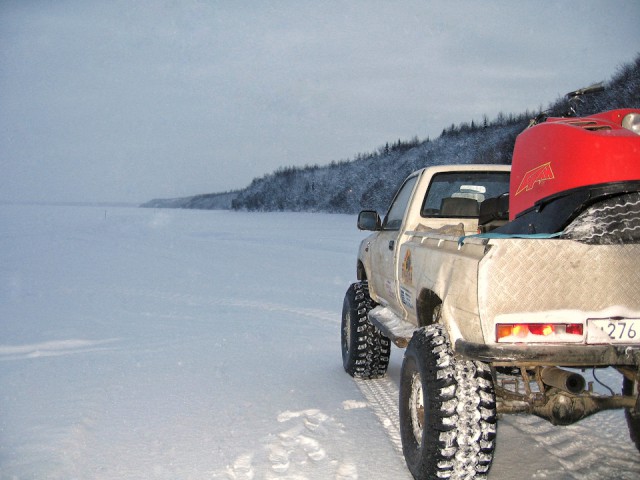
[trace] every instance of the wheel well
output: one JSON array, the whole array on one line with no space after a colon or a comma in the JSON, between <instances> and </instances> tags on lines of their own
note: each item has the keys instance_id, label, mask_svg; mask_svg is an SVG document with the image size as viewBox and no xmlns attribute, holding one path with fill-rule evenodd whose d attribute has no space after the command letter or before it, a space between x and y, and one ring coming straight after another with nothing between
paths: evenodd
<instances>
[{"instance_id":1,"label":"wheel well","mask_svg":"<svg viewBox=\"0 0 640 480\"><path fill-rule=\"evenodd\" d=\"M426 326L434 323L434 314L436 307L442 304L442 300L431 290L423 289L419 295L416 304L418 322L420 326Z\"/></svg>"},{"instance_id":2,"label":"wheel well","mask_svg":"<svg viewBox=\"0 0 640 480\"><path fill-rule=\"evenodd\" d=\"M360 281L365 281L367 280L367 276L365 268L362 262L358 260L357 267L357 279Z\"/></svg>"}]
</instances>

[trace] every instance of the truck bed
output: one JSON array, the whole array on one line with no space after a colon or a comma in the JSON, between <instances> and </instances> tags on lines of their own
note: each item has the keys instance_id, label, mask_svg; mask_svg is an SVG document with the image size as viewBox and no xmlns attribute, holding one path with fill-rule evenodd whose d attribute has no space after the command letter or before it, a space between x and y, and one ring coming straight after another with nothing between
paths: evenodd
<instances>
[{"instance_id":1,"label":"truck bed","mask_svg":"<svg viewBox=\"0 0 640 480\"><path fill-rule=\"evenodd\" d=\"M625 318L640 319L640 245L588 245L572 240L556 238L488 238L480 236L461 237L423 232L410 232L411 238L403 244L400 258L406 255L406 249L411 251L414 285L431 289L442 301L443 321L454 345L459 339L464 343L499 347L538 344L581 346L612 343L607 336L596 337L592 330L587 339L587 319ZM584 325L585 337L580 343L574 339L531 337L498 344L496 340L496 323L544 322L580 323ZM408 312L404 321L416 325L418 320ZM416 298L421 294L415 290L410 293Z\"/></svg>"}]
</instances>

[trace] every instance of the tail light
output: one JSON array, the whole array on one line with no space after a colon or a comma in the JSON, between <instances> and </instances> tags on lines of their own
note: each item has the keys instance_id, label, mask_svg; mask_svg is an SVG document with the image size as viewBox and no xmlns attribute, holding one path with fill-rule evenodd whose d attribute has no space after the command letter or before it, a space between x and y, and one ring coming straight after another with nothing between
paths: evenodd
<instances>
[{"instance_id":1,"label":"tail light","mask_svg":"<svg viewBox=\"0 0 640 480\"><path fill-rule=\"evenodd\" d=\"M540 343L561 342L581 342L583 339L583 324L549 323L512 323L508 324L496 324L496 341L513 343L524 342Z\"/></svg>"}]
</instances>

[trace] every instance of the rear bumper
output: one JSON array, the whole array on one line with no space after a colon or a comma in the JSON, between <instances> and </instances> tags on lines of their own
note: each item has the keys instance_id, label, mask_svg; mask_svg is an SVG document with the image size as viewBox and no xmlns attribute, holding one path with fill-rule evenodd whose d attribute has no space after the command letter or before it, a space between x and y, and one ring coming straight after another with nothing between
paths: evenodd
<instances>
[{"instance_id":1,"label":"rear bumper","mask_svg":"<svg viewBox=\"0 0 640 480\"><path fill-rule=\"evenodd\" d=\"M455 352L467 358L497 365L508 365L531 366L546 365L571 367L592 366L632 366L640 369L640 345L633 346L621 345L528 345L523 344L515 345L488 345L469 342L460 339L455 342Z\"/></svg>"}]
</instances>

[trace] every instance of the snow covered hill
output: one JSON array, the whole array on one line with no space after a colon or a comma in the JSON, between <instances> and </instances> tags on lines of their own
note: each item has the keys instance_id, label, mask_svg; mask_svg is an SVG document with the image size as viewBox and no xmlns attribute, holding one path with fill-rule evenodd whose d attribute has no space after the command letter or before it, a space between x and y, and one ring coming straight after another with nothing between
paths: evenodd
<instances>
[{"instance_id":1,"label":"snow covered hill","mask_svg":"<svg viewBox=\"0 0 640 480\"><path fill-rule=\"evenodd\" d=\"M524 112L519 114L501 114L494 120L476 123L472 120L445 128L440 136L433 140L393 142L371 153L356 155L352 161L333 162L328 166L283 167L274 172L253 180L250 185L238 192L231 192L233 199L226 194L201 195L179 199L155 200L142 206L173 208L230 208L253 211L297 211L347 213L355 213L362 209L376 209L382 212L386 210L397 188L412 171L428 166L446 164L469 164L473 163L510 164L515 138L539 112ZM606 91L582 97L576 107L578 116L616 108L640 108L640 54L634 61L621 66L610 81L606 82ZM565 98L556 99L545 111L549 116L564 116L569 106Z\"/></svg>"},{"instance_id":2,"label":"snow covered hill","mask_svg":"<svg viewBox=\"0 0 640 480\"><path fill-rule=\"evenodd\" d=\"M344 215L81 207L0 205L0 479L373 479L410 479L397 442L397 387L403 352L394 349L388 377L373 382L356 382L342 371L339 340L340 310L345 289L354 278L357 243L364 235L355 229L355 217ZM559 428L532 417L506 417L500 421L497 456L489 479L631 479L640 477L640 455L629 440L622 412L603 412L576 426ZM619 389L618 378L610 375L611 388Z\"/></svg>"}]
</instances>

